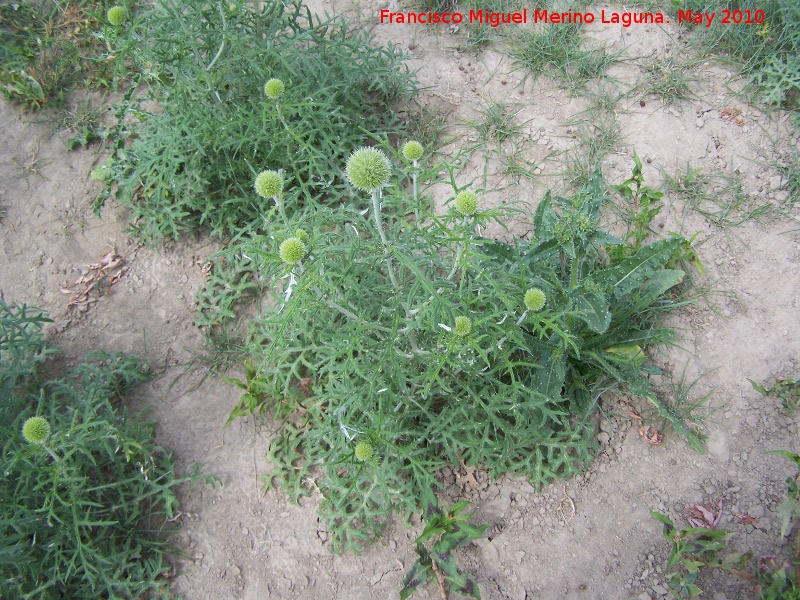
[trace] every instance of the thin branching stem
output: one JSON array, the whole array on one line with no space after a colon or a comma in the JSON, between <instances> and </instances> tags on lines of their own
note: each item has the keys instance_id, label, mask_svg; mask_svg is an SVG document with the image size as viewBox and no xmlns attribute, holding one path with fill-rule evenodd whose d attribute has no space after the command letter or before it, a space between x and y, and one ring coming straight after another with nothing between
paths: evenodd
<instances>
[{"instance_id":1,"label":"thin branching stem","mask_svg":"<svg viewBox=\"0 0 800 600\"><path fill-rule=\"evenodd\" d=\"M376 226L383 245L387 263L387 270L395 292L399 292L400 289L396 278L391 260L391 258L388 253L388 240L382 226L382 220L380 214L380 200L382 192L381 188L378 188L372 192L373 214Z\"/></svg>"}]
</instances>

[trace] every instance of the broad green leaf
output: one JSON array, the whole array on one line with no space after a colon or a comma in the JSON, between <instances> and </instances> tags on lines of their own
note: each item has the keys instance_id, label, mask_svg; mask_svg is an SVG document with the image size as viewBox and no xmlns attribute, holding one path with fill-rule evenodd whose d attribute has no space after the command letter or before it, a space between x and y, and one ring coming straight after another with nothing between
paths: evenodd
<instances>
[{"instance_id":1,"label":"broad green leaf","mask_svg":"<svg viewBox=\"0 0 800 600\"><path fill-rule=\"evenodd\" d=\"M625 241L611 234L604 232L598 229L592 236L591 241L596 242L603 245L614 245L612 246L626 245Z\"/></svg>"},{"instance_id":2,"label":"broad green leaf","mask_svg":"<svg viewBox=\"0 0 800 600\"><path fill-rule=\"evenodd\" d=\"M544 239L550 236L554 225L558 221L558 216L553 209L551 195L549 190L537 207L533 217L534 235L538 239Z\"/></svg>"},{"instance_id":3,"label":"broad green leaf","mask_svg":"<svg viewBox=\"0 0 800 600\"><path fill-rule=\"evenodd\" d=\"M430 564L422 564L417 561L403 579L403 587L400 593L400 600L406 600L411 596L417 587L427 582L434 574Z\"/></svg>"},{"instance_id":4,"label":"broad green leaf","mask_svg":"<svg viewBox=\"0 0 800 600\"><path fill-rule=\"evenodd\" d=\"M754 381L748 378L747 380L751 383L752 387L758 392L764 396L767 396L769 392L765 387L758 384Z\"/></svg>"},{"instance_id":5,"label":"broad green leaf","mask_svg":"<svg viewBox=\"0 0 800 600\"><path fill-rule=\"evenodd\" d=\"M559 355L551 350L545 350L542 355L539 362L541 366L537 371L534 377L535 389L544 396L550 399L557 399L561 397L562 389L565 377L565 357L563 354Z\"/></svg>"},{"instance_id":6,"label":"broad green leaf","mask_svg":"<svg viewBox=\"0 0 800 600\"><path fill-rule=\"evenodd\" d=\"M774 450L769 453L777 454L786 458L790 460L796 464L800 469L800 455L789 451L781 450Z\"/></svg>"},{"instance_id":7,"label":"broad green leaf","mask_svg":"<svg viewBox=\"0 0 800 600\"><path fill-rule=\"evenodd\" d=\"M626 345L622 346L618 346L606 348L605 352L623 357L628 362L634 364L637 362L644 360L645 356L640 346L636 345Z\"/></svg>"},{"instance_id":8,"label":"broad green leaf","mask_svg":"<svg viewBox=\"0 0 800 600\"><path fill-rule=\"evenodd\" d=\"M575 314L588 325L590 329L596 333L604 333L609 327L611 320L611 315L608 309L608 304L604 294L600 293L593 294L587 293L574 295L572 299L575 309Z\"/></svg>"},{"instance_id":9,"label":"broad green leaf","mask_svg":"<svg viewBox=\"0 0 800 600\"><path fill-rule=\"evenodd\" d=\"M617 266L600 272L593 277L598 285L612 288L616 297L619 298L637 289L654 276L669 260L682 242L683 238L676 237L657 241L650 245L642 248L634 255L626 259Z\"/></svg>"},{"instance_id":10,"label":"broad green leaf","mask_svg":"<svg viewBox=\"0 0 800 600\"><path fill-rule=\"evenodd\" d=\"M229 384L234 385L244 391L248 390L247 384L240 381L236 379L223 376L220 377L224 382Z\"/></svg>"},{"instance_id":11,"label":"broad green leaf","mask_svg":"<svg viewBox=\"0 0 800 600\"><path fill-rule=\"evenodd\" d=\"M468 501L457 501L453 506L450 512L452 516L456 516L463 511L463 509L471 505L472 503Z\"/></svg>"},{"instance_id":12,"label":"broad green leaf","mask_svg":"<svg viewBox=\"0 0 800 600\"><path fill-rule=\"evenodd\" d=\"M652 304L666 292L673 287L682 282L685 276L685 272L680 270L666 269L661 269L654 274L646 283L642 291L639 305L643 308L649 307Z\"/></svg>"},{"instance_id":13,"label":"broad green leaf","mask_svg":"<svg viewBox=\"0 0 800 600\"><path fill-rule=\"evenodd\" d=\"M463 576L465 580L464 584L462 586L458 587L453 586L452 589L462 595L471 597L480 600L480 591L477 583L471 575L465 574Z\"/></svg>"}]
</instances>

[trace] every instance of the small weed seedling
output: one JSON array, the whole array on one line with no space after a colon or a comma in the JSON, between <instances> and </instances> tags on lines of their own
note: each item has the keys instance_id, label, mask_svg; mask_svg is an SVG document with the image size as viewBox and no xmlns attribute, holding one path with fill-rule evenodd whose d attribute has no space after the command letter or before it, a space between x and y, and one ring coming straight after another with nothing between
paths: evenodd
<instances>
[{"instance_id":1,"label":"small weed seedling","mask_svg":"<svg viewBox=\"0 0 800 600\"><path fill-rule=\"evenodd\" d=\"M794 410L800 407L800 376L793 378L777 378L769 384L765 385L758 384L752 380L748 379L754 389L764 396L777 398L781 400L786 410Z\"/></svg>"},{"instance_id":2,"label":"small weed seedling","mask_svg":"<svg viewBox=\"0 0 800 600\"><path fill-rule=\"evenodd\" d=\"M613 188L631 205L632 213L628 220L629 228L626 238L630 243L631 247L638 249L651 233L650 225L663 207L660 203L663 193L652 189L644 184L641 161L634 150L634 165L631 177Z\"/></svg>"},{"instance_id":3,"label":"small weed seedling","mask_svg":"<svg viewBox=\"0 0 800 600\"><path fill-rule=\"evenodd\" d=\"M450 511L443 513L429 489L424 498L426 526L416 542L416 551L419 557L404 579L404 586L400 593L401 600L405 600L411 596L414 590L431 579L436 579L442 600L446 600L446 588L462 595L480 599L480 593L477 583L470 575L459 572L452 552L457 548L464 546L481 537L489 525L476 526L466 522L471 515L460 513L471 504L465 501L455 503ZM424 544L433 540L430 550Z\"/></svg>"},{"instance_id":4,"label":"small weed seedling","mask_svg":"<svg viewBox=\"0 0 800 600\"><path fill-rule=\"evenodd\" d=\"M646 75L644 80L640 85L645 96L651 94L658 96L664 104L671 104L691 97L691 92L686 74L691 65L677 63L673 58L666 56L650 59L645 67Z\"/></svg>"},{"instance_id":5,"label":"small weed seedling","mask_svg":"<svg viewBox=\"0 0 800 600\"><path fill-rule=\"evenodd\" d=\"M660 513L651 511L651 516L663 525L664 538L673 546L667 570L678 568L667 575L670 592L675 599L694 598L703 595L703 590L696 584L702 569L717 568L754 582L754 591L758 600L797 600L800 596L800 535L794 526L800 517L800 492L797 487L800 476L800 455L786 451L773 451L794 463L798 470L796 474L787 478L787 496L777 511L782 520L780 537L793 536L793 554L786 564L778 564L774 558L756 560L751 553L742 553L728 548L728 542L733 534L725 530L715 529L720 514L713 515L709 508L698 506L689 511L694 516L689 519L695 527L683 529L676 528L672 520Z\"/></svg>"}]
</instances>

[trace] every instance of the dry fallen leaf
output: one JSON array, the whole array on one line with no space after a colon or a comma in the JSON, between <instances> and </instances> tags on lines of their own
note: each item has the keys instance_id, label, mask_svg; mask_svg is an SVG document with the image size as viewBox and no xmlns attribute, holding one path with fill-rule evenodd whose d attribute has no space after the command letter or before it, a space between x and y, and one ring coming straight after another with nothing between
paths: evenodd
<instances>
[{"instance_id":1,"label":"dry fallen leaf","mask_svg":"<svg viewBox=\"0 0 800 600\"><path fill-rule=\"evenodd\" d=\"M663 440L663 435L658 432L655 428L649 425L642 425L639 429L639 434L650 444L654 446L660 446Z\"/></svg>"},{"instance_id":2,"label":"dry fallen leaf","mask_svg":"<svg viewBox=\"0 0 800 600\"><path fill-rule=\"evenodd\" d=\"M468 487L472 490L476 490L478 487L478 483L474 475L476 470L475 467L467 465L462 461L460 461L460 465L466 474L467 475L462 475L459 471L456 475L456 478L463 491Z\"/></svg>"},{"instance_id":3,"label":"dry fallen leaf","mask_svg":"<svg viewBox=\"0 0 800 600\"><path fill-rule=\"evenodd\" d=\"M758 523L758 519L751 516L745 513L746 514L736 514L735 516L740 519L741 523L754 525Z\"/></svg>"},{"instance_id":4,"label":"dry fallen leaf","mask_svg":"<svg viewBox=\"0 0 800 600\"><path fill-rule=\"evenodd\" d=\"M744 120L741 116L743 110L736 108L726 108L721 111L720 115L722 120L728 122L732 122L741 127L744 123Z\"/></svg>"},{"instance_id":5,"label":"dry fallen leaf","mask_svg":"<svg viewBox=\"0 0 800 600\"><path fill-rule=\"evenodd\" d=\"M722 513L722 500L719 499L716 507L710 502L705 505L697 505L687 508L688 513L687 520L692 526L696 528L715 529L721 519Z\"/></svg>"},{"instance_id":6,"label":"dry fallen leaf","mask_svg":"<svg viewBox=\"0 0 800 600\"><path fill-rule=\"evenodd\" d=\"M90 297L91 291L96 291L101 294L109 292L110 287L118 282L125 269L122 265L122 258L117 254L116 249L112 248L101 257L98 263L88 264L89 273L78 279L73 285L81 289L72 290L62 287L60 289L62 293L73 295L66 308L78 305L85 305L97 301L97 297Z\"/></svg>"}]
</instances>

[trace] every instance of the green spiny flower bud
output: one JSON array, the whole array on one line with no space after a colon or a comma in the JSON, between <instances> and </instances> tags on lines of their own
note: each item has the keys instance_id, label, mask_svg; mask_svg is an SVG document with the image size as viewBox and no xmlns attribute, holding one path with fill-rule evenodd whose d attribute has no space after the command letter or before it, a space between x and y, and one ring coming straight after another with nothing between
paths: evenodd
<instances>
[{"instance_id":1,"label":"green spiny flower bud","mask_svg":"<svg viewBox=\"0 0 800 600\"><path fill-rule=\"evenodd\" d=\"M456 196L454 205L456 210L461 214L465 216L471 216L477 211L478 205L478 201L477 197L473 192L467 191L462 191Z\"/></svg>"},{"instance_id":2,"label":"green spiny flower bud","mask_svg":"<svg viewBox=\"0 0 800 600\"><path fill-rule=\"evenodd\" d=\"M527 309L535 312L540 310L545 306L546 300L546 295L540 288L533 288L526 291L524 298L524 303Z\"/></svg>"},{"instance_id":3,"label":"green spiny flower bud","mask_svg":"<svg viewBox=\"0 0 800 600\"><path fill-rule=\"evenodd\" d=\"M419 142L415 141L409 141L403 146L402 151L403 154L406 159L412 161L418 160L423 154L423 147Z\"/></svg>"},{"instance_id":4,"label":"green spiny flower bud","mask_svg":"<svg viewBox=\"0 0 800 600\"><path fill-rule=\"evenodd\" d=\"M274 78L266 82L264 88L264 92L269 99L276 100L285 93L285 85L280 79Z\"/></svg>"},{"instance_id":5,"label":"green spiny flower bud","mask_svg":"<svg viewBox=\"0 0 800 600\"><path fill-rule=\"evenodd\" d=\"M369 460L373 455L373 447L369 443L365 442L361 442L356 445L355 450L355 456L358 460L363 462Z\"/></svg>"},{"instance_id":6,"label":"green spiny flower bud","mask_svg":"<svg viewBox=\"0 0 800 600\"><path fill-rule=\"evenodd\" d=\"M124 7L118 6L112 6L107 12L107 18L110 23L115 26L118 26L125 22L127 18L127 13Z\"/></svg>"},{"instance_id":7,"label":"green spiny flower bud","mask_svg":"<svg viewBox=\"0 0 800 600\"><path fill-rule=\"evenodd\" d=\"M295 232L295 237L299 239L301 241L306 245L308 244L309 237L308 233L304 230L300 228L298 228Z\"/></svg>"},{"instance_id":8,"label":"green spiny flower bud","mask_svg":"<svg viewBox=\"0 0 800 600\"><path fill-rule=\"evenodd\" d=\"M453 331L456 335L462 337L467 336L470 332L472 328L471 320L467 317L463 316L456 316Z\"/></svg>"},{"instance_id":9,"label":"green spiny flower bud","mask_svg":"<svg viewBox=\"0 0 800 600\"><path fill-rule=\"evenodd\" d=\"M262 198L272 198L279 195L282 192L284 183L281 174L275 171L265 170L258 175L255 180L255 190Z\"/></svg>"},{"instance_id":10,"label":"green spiny flower bud","mask_svg":"<svg viewBox=\"0 0 800 600\"><path fill-rule=\"evenodd\" d=\"M590 218L584 214L580 214L577 221L577 226L580 231L584 233L588 233L592 228L592 222Z\"/></svg>"},{"instance_id":11,"label":"green spiny flower bud","mask_svg":"<svg viewBox=\"0 0 800 600\"><path fill-rule=\"evenodd\" d=\"M364 147L357 150L349 157L346 167L347 176L352 185L358 190L371 192L383 187L388 183L391 171L391 163L383 152L374 148Z\"/></svg>"},{"instance_id":12,"label":"green spiny flower bud","mask_svg":"<svg viewBox=\"0 0 800 600\"><path fill-rule=\"evenodd\" d=\"M45 418L36 416L26 420L22 428L22 436L28 443L35 444L42 444L50 437L51 429L49 422Z\"/></svg>"},{"instance_id":13,"label":"green spiny flower bud","mask_svg":"<svg viewBox=\"0 0 800 600\"><path fill-rule=\"evenodd\" d=\"M301 240L296 237L291 237L282 242L279 248L279 254L281 259L286 263L292 265L301 261L305 255L306 251L306 246Z\"/></svg>"}]
</instances>

